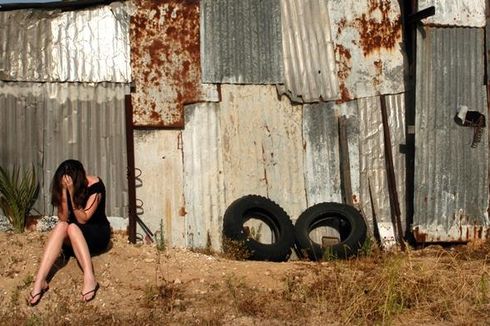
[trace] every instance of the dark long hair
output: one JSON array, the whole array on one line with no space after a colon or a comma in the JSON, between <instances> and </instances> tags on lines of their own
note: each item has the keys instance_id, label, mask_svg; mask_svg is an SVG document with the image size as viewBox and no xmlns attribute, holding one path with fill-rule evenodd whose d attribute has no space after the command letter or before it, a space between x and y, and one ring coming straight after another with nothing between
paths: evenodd
<instances>
[{"instance_id":1,"label":"dark long hair","mask_svg":"<svg viewBox=\"0 0 490 326\"><path fill-rule=\"evenodd\" d=\"M62 191L62 179L63 175L67 175L71 177L73 181L74 189L73 199L75 208L80 208L85 205L88 183L85 170L81 162L71 159L69 159L61 163L55 172L51 186L51 204L57 207L61 205Z\"/></svg>"}]
</instances>

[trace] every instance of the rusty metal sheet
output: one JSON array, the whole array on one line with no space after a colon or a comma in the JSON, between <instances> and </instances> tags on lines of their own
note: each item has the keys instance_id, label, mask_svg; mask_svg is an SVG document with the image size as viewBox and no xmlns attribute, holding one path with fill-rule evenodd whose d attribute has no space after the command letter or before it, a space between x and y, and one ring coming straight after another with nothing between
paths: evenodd
<instances>
[{"instance_id":1,"label":"rusty metal sheet","mask_svg":"<svg viewBox=\"0 0 490 326\"><path fill-rule=\"evenodd\" d=\"M450 0L452 1L444 0L418 0L418 8L421 10L431 6L435 6L435 15L423 20L423 24L434 25L454 26L469 27L484 27L486 24L485 7L486 9L486 0Z\"/></svg>"},{"instance_id":2,"label":"rusty metal sheet","mask_svg":"<svg viewBox=\"0 0 490 326\"><path fill-rule=\"evenodd\" d=\"M417 36L416 107L415 141L415 183L413 232L418 242L462 242L488 237L490 225L488 213L488 132L487 99L485 86L484 49L484 30L480 28L435 28L426 26ZM487 128L484 128L480 143L475 147L471 146L474 138L475 128L461 126L455 122L455 118L458 108L463 105L486 116Z\"/></svg>"},{"instance_id":3,"label":"rusty metal sheet","mask_svg":"<svg viewBox=\"0 0 490 326\"><path fill-rule=\"evenodd\" d=\"M185 228L186 210L184 206L183 181L182 136L180 130L135 130L134 138L135 145L136 188L137 208L138 215L153 233L160 234L160 223L163 227L163 237L168 245L178 247L186 247Z\"/></svg>"},{"instance_id":4,"label":"rusty metal sheet","mask_svg":"<svg viewBox=\"0 0 490 326\"><path fill-rule=\"evenodd\" d=\"M340 90L340 101L347 101L353 99L384 94L396 94L404 91L404 56L402 46L401 14L398 1L394 0L330 0L328 3L337 63L337 74Z\"/></svg>"},{"instance_id":5,"label":"rusty metal sheet","mask_svg":"<svg viewBox=\"0 0 490 326\"><path fill-rule=\"evenodd\" d=\"M193 0L182 1L176 0L154 1L144 0L132 0L136 7L135 12L131 19L130 30L131 52L131 64L133 79L136 89L132 99L135 126L144 126L174 128L184 128L184 105L204 101L218 101L217 86L201 84L200 53L200 29L199 0Z\"/></svg>"}]
</instances>

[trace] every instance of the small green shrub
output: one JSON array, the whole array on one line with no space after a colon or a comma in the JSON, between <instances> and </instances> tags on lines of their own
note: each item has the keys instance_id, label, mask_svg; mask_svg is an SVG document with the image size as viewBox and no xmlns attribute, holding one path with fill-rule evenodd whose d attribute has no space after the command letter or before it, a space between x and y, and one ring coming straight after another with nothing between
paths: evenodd
<instances>
[{"instance_id":1,"label":"small green shrub","mask_svg":"<svg viewBox=\"0 0 490 326\"><path fill-rule=\"evenodd\" d=\"M20 233L24 231L26 218L32 207L39 193L39 184L38 184L34 168L21 171L19 167L14 166L11 172L10 172L0 166L0 207L13 227L16 232Z\"/></svg>"}]
</instances>

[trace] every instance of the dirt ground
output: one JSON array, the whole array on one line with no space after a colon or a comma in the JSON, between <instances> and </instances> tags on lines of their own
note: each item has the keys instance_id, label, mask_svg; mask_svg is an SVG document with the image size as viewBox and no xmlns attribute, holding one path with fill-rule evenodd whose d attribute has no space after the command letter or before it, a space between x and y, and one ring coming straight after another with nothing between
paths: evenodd
<instances>
[{"instance_id":1,"label":"dirt ground","mask_svg":"<svg viewBox=\"0 0 490 326\"><path fill-rule=\"evenodd\" d=\"M330 261L319 263L303 261L293 261L281 263L239 261L205 253L179 249L158 250L155 245L131 245L124 234L113 234L111 250L93 258L96 275L101 287L95 299L87 304L80 301L82 274L74 257L64 264L59 260L57 270L50 283L50 288L37 307L28 307L25 303L48 233L34 231L21 234L0 232L0 274L0 325L144 325L155 324L188 325L285 325L372 324L490 325L490 246L486 243L455 248L430 247L422 250L410 250L404 253L389 254L374 250L366 257L343 261Z\"/></svg>"}]
</instances>

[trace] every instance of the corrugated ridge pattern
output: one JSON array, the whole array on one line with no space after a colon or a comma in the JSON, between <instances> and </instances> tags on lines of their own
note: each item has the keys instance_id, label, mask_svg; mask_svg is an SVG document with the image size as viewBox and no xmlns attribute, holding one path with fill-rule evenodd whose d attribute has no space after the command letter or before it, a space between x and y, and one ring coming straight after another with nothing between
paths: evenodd
<instances>
[{"instance_id":1,"label":"corrugated ridge pattern","mask_svg":"<svg viewBox=\"0 0 490 326\"><path fill-rule=\"evenodd\" d=\"M204 83L233 83L256 84L283 83L283 64L281 39L280 12L279 0L264 1L258 0L245 0L241 1L227 0L201 0L201 52L202 78Z\"/></svg>"},{"instance_id":2,"label":"corrugated ridge pattern","mask_svg":"<svg viewBox=\"0 0 490 326\"><path fill-rule=\"evenodd\" d=\"M222 232L223 218L225 208L222 152L221 143L219 117L219 105L210 103L186 106L185 112L187 124L183 132L184 164L184 191L186 206L186 245L190 247L206 247L208 243L208 238L213 249L220 250L222 241L221 236Z\"/></svg>"},{"instance_id":3,"label":"corrugated ridge pattern","mask_svg":"<svg viewBox=\"0 0 490 326\"><path fill-rule=\"evenodd\" d=\"M451 227L458 224L490 224L485 214L488 204L488 151L487 128L485 128L481 143L475 148L470 147L473 137L473 129L457 125L453 120L459 105L466 105L471 110L478 111L486 115L486 99L484 87L484 64L483 29L473 28L426 28L424 37L418 35L416 102L416 150L414 216L414 224L426 228L435 226L438 233L429 235L440 240L452 240L454 235L447 233Z\"/></svg>"},{"instance_id":4,"label":"corrugated ridge pattern","mask_svg":"<svg viewBox=\"0 0 490 326\"><path fill-rule=\"evenodd\" d=\"M308 207L321 202L342 202L341 187L340 170L338 120L336 114L334 102L309 105L304 105L303 112L303 136L305 144L304 158L305 174L305 187Z\"/></svg>"},{"instance_id":5,"label":"corrugated ridge pattern","mask_svg":"<svg viewBox=\"0 0 490 326\"><path fill-rule=\"evenodd\" d=\"M8 81L30 81L37 82L41 81L100 82L106 81L117 82L131 82L131 75L129 61L129 17L124 3L84 10L63 12L27 10L0 12L0 79Z\"/></svg>"},{"instance_id":6,"label":"corrugated ridge pattern","mask_svg":"<svg viewBox=\"0 0 490 326\"><path fill-rule=\"evenodd\" d=\"M42 188L36 205L44 214L53 214L50 204L49 186L56 168L64 160L70 158L80 159L89 173L100 176L106 185L107 195L107 215L112 216L127 216L127 168L125 134L124 86L119 84L109 84L94 86L83 84L53 83L0 83L0 110L2 135L8 140L0 145L0 164L9 165L20 162L25 165L33 164L39 168L39 177Z\"/></svg>"},{"instance_id":7,"label":"corrugated ridge pattern","mask_svg":"<svg viewBox=\"0 0 490 326\"><path fill-rule=\"evenodd\" d=\"M326 1L316 0L281 0L281 15L285 84L286 89L292 93L293 98L300 98L305 102L316 102L320 100L330 100L339 98L338 82L336 72L336 63L333 44L331 36L328 8Z\"/></svg>"}]
</instances>

